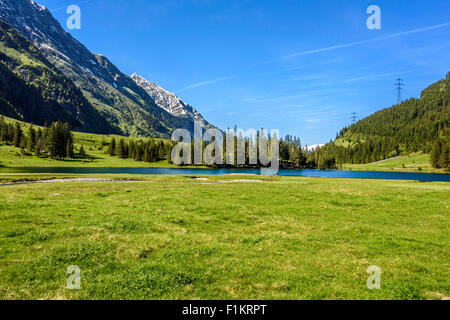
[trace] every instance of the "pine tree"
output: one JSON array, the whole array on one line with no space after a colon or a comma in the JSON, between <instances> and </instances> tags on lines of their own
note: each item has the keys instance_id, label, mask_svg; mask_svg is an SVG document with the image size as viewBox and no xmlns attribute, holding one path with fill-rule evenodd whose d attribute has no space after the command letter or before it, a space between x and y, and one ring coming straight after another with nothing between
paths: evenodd
<instances>
[{"instance_id":1,"label":"pine tree","mask_svg":"<svg viewBox=\"0 0 450 320\"><path fill-rule=\"evenodd\" d=\"M74 153L73 150L73 136L69 123L64 123L62 129L63 133L63 137L65 145L65 156L71 158L72 158Z\"/></svg>"},{"instance_id":2,"label":"pine tree","mask_svg":"<svg viewBox=\"0 0 450 320\"><path fill-rule=\"evenodd\" d=\"M114 137L113 137L108 148L108 153L110 156L114 156L116 152L116 141Z\"/></svg>"},{"instance_id":3,"label":"pine tree","mask_svg":"<svg viewBox=\"0 0 450 320\"><path fill-rule=\"evenodd\" d=\"M326 162L323 156L324 155L319 154L318 159L318 161L317 165L320 170L326 170L327 168Z\"/></svg>"},{"instance_id":4,"label":"pine tree","mask_svg":"<svg viewBox=\"0 0 450 320\"><path fill-rule=\"evenodd\" d=\"M34 149L34 153L36 156L40 156L43 148L42 139L43 138L39 138L39 140L38 138Z\"/></svg>"},{"instance_id":5,"label":"pine tree","mask_svg":"<svg viewBox=\"0 0 450 320\"><path fill-rule=\"evenodd\" d=\"M4 142L6 141L7 131L7 125L5 121L3 116L1 116L0 119L0 141Z\"/></svg>"},{"instance_id":6,"label":"pine tree","mask_svg":"<svg viewBox=\"0 0 450 320\"><path fill-rule=\"evenodd\" d=\"M40 156L43 145L42 147L42 138L43 134L41 129L39 128L36 134L36 142L33 152L34 150L34 152L36 156Z\"/></svg>"},{"instance_id":7,"label":"pine tree","mask_svg":"<svg viewBox=\"0 0 450 320\"><path fill-rule=\"evenodd\" d=\"M431 164L433 168L440 168L440 159L442 146L440 141L438 140L436 140L433 146L430 157L431 159Z\"/></svg>"},{"instance_id":8,"label":"pine tree","mask_svg":"<svg viewBox=\"0 0 450 320\"><path fill-rule=\"evenodd\" d=\"M72 135L69 135L66 145L66 157L71 158L75 157L74 156L74 151L73 140Z\"/></svg>"},{"instance_id":9,"label":"pine tree","mask_svg":"<svg viewBox=\"0 0 450 320\"><path fill-rule=\"evenodd\" d=\"M67 139L67 134L65 126L60 122L54 122L50 128L49 133L49 138L50 154L52 158L57 158L61 159L66 157Z\"/></svg>"},{"instance_id":10,"label":"pine tree","mask_svg":"<svg viewBox=\"0 0 450 320\"><path fill-rule=\"evenodd\" d=\"M143 156L144 152L143 148L142 143L139 143L136 147L136 149L135 160L139 161L143 161Z\"/></svg>"},{"instance_id":11,"label":"pine tree","mask_svg":"<svg viewBox=\"0 0 450 320\"><path fill-rule=\"evenodd\" d=\"M442 146L442 150L439 159L439 167L448 170L446 169L450 169L450 143L447 143Z\"/></svg>"},{"instance_id":12,"label":"pine tree","mask_svg":"<svg viewBox=\"0 0 450 320\"><path fill-rule=\"evenodd\" d=\"M50 128L47 126L45 126L43 131L42 134L42 139L41 143L42 145L42 149L49 150L50 148Z\"/></svg>"},{"instance_id":13,"label":"pine tree","mask_svg":"<svg viewBox=\"0 0 450 320\"><path fill-rule=\"evenodd\" d=\"M14 142L13 142L15 147L20 147L22 142L23 134L20 124L17 122L15 123L14 132Z\"/></svg>"},{"instance_id":14,"label":"pine tree","mask_svg":"<svg viewBox=\"0 0 450 320\"><path fill-rule=\"evenodd\" d=\"M28 130L28 134L26 140L26 149L30 151L31 152L33 152L35 147L36 141L36 132L31 124Z\"/></svg>"},{"instance_id":15,"label":"pine tree","mask_svg":"<svg viewBox=\"0 0 450 320\"><path fill-rule=\"evenodd\" d=\"M120 139L119 143L117 147L116 153L118 157L123 158L127 158L128 154L124 139Z\"/></svg>"},{"instance_id":16,"label":"pine tree","mask_svg":"<svg viewBox=\"0 0 450 320\"><path fill-rule=\"evenodd\" d=\"M79 151L79 155L84 157L85 155L86 157L86 153L83 145L82 144Z\"/></svg>"},{"instance_id":17,"label":"pine tree","mask_svg":"<svg viewBox=\"0 0 450 320\"><path fill-rule=\"evenodd\" d=\"M165 150L164 142L160 141L158 149L158 153L156 161L158 161L162 160L166 157Z\"/></svg>"},{"instance_id":18,"label":"pine tree","mask_svg":"<svg viewBox=\"0 0 450 320\"><path fill-rule=\"evenodd\" d=\"M151 156L150 143L148 142L144 144L143 151L143 161L146 162L151 162Z\"/></svg>"},{"instance_id":19,"label":"pine tree","mask_svg":"<svg viewBox=\"0 0 450 320\"><path fill-rule=\"evenodd\" d=\"M131 159L134 159L135 148L135 144L133 140L130 140L128 146L128 153L127 157Z\"/></svg>"}]
</instances>

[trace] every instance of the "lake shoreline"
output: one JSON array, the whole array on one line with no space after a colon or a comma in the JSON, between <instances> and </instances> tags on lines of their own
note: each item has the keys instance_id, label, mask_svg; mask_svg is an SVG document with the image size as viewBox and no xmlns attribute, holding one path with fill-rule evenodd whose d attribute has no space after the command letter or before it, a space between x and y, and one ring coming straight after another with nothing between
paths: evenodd
<instances>
[{"instance_id":1,"label":"lake shoreline","mask_svg":"<svg viewBox=\"0 0 450 320\"><path fill-rule=\"evenodd\" d=\"M0 175L5 174L19 174L23 175L30 174L47 174L86 175L97 175L101 174L108 175L115 175L122 174L134 176L139 175L149 176L154 175L179 175L194 176L198 175L205 176L216 176L243 175L266 176L260 173L260 169L235 169L213 168L209 169L201 168L192 169L188 168L102 168L58 167L24 167L6 168L0 168ZM404 180L430 182L438 181L445 182L450 182L450 174L439 173L407 172L397 172L346 170L322 170L300 169L280 169L278 175L285 177L312 177L335 178L366 179L391 180Z\"/></svg>"},{"instance_id":2,"label":"lake shoreline","mask_svg":"<svg viewBox=\"0 0 450 320\"><path fill-rule=\"evenodd\" d=\"M54 169L58 170L71 169L95 169L99 170L110 169L126 169L124 170L133 169L158 169L201 170L260 170L260 168L248 167L237 168L227 167L219 168L215 167L199 166L127 166L107 166L103 167L89 166L38 166L6 166L0 164L0 174L2 174L1 170L16 170L32 168L41 169ZM394 169L390 170L384 169L379 170L374 168L366 169L361 168L335 169L324 169L302 168L282 168L278 170L307 171L316 171L339 172L370 172L393 173L406 173L431 174L450 175L450 172L446 172L441 170L422 170Z\"/></svg>"}]
</instances>

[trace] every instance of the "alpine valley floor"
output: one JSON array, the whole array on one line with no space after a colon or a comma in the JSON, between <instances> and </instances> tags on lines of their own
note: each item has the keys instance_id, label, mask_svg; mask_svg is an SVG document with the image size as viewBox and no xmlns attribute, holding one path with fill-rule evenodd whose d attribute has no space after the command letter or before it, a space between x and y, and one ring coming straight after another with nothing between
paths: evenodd
<instances>
[{"instance_id":1,"label":"alpine valley floor","mask_svg":"<svg viewBox=\"0 0 450 320\"><path fill-rule=\"evenodd\" d=\"M450 184L375 180L240 176L214 176L198 178L181 176L114 176L96 176L96 178L134 179L141 182L79 181L0 186L0 299L450 299L449 241L450 217ZM67 290L67 268L73 264L81 268L81 290ZM373 264L381 268L381 290L369 290L366 285L368 277L367 268ZM27 175L26 179L72 178L66 175ZM1 181L15 181L23 179L21 175L3 175Z\"/></svg>"}]
</instances>

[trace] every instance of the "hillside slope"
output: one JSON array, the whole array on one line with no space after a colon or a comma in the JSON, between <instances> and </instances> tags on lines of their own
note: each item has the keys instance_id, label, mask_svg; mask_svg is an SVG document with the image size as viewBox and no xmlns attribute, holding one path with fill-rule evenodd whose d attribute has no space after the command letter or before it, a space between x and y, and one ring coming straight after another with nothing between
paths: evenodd
<instances>
[{"instance_id":1,"label":"hillside slope","mask_svg":"<svg viewBox=\"0 0 450 320\"><path fill-rule=\"evenodd\" d=\"M72 81L66 78L61 72L48 62L42 54L26 39L16 30L6 23L0 20L0 113L21 120L41 125L55 121L69 122L73 129L89 132L110 133L115 131L93 106L86 99Z\"/></svg>"},{"instance_id":2,"label":"hillside slope","mask_svg":"<svg viewBox=\"0 0 450 320\"><path fill-rule=\"evenodd\" d=\"M326 167L333 163L349 163L358 164L375 162L396 156L403 153L407 154L421 151L425 153L430 153L435 142L439 140L446 144L450 142L450 72L446 78L435 83L423 90L419 99L412 98L392 107L379 111L349 127L342 130L335 141L322 148L310 156L311 160L317 164L321 158L322 165Z\"/></svg>"},{"instance_id":3,"label":"hillside slope","mask_svg":"<svg viewBox=\"0 0 450 320\"><path fill-rule=\"evenodd\" d=\"M124 135L160 137L168 137L171 131L176 128L182 128L193 129L193 123L190 119L174 116L158 106L150 96L129 77L124 74L105 57L91 52L82 44L66 32L46 8L30 0L1 0L0 5L0 18L10 24L29 39L49 61L75 83L89 101L106 119Z\"/></svg>"}]
</instances>

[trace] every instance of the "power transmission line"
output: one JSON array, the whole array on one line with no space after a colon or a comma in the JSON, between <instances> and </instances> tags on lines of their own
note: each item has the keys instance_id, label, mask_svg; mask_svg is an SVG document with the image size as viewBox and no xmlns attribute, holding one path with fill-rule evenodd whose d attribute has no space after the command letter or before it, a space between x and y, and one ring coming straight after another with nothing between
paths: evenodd
<instances>
[{"instance_id":1,"label":"power transmission line","mask_svg":"<svg viewBox=\"0 0 450 320\"><path fill-rule=\"evenodd\" d=\"M358 118L357 119L357 114L356 112L352 112L351 117L353 125L354 124L355 124Z\"/></svg>"},{"instance_id":2,"label":"power transmission line","mask_svg":"<svg viewBox=\"0 0 450 320\"><path fill-rule=\"evenodd\" d=\"M394 84L396 89L398 93L398 104L400 104L402 100L401 93L404 87L404 84L403 79L399 78L397 80L396 78L396 83Z\"/></svg>"}]
</instances>

